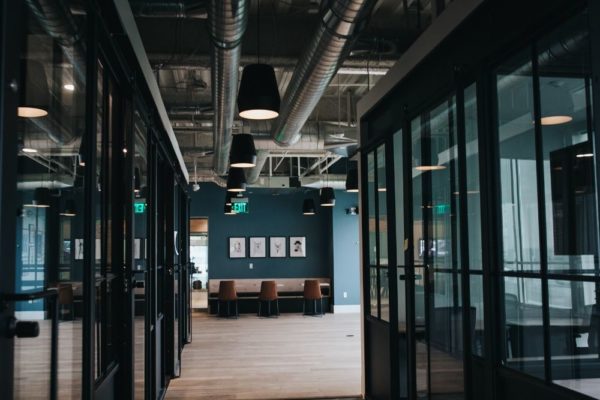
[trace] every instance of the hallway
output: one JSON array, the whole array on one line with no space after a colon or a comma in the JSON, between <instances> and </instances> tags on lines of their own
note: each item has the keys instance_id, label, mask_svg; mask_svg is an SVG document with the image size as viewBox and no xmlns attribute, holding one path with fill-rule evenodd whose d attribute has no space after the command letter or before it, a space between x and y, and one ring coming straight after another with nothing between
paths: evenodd
<instances>
[{"instance_id":1,"label":"hallway","mask_svg":"<svg viewBox=\"0 0 600 400\"><path fill-rule=\"evenodd\" d=\"M193 316L193 342L185 347L182 356L182 374L180 378L172 381L167 392L167 400L188 399L270 399L360 397L360 325L359 314L327 314L322 318L306 317L296 314L283 314L277 319L258 318L253 315L241 315L238 320L218 319L199 312Z\"/></svg>"}]
</instances>

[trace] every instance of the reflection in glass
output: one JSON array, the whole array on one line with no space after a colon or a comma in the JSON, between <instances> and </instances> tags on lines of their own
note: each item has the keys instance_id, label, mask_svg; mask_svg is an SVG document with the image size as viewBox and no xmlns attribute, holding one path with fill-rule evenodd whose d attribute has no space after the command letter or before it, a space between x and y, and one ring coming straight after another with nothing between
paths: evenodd
<instances>
[{"instance_id":1,"label":"reflection in glass","mask_svg":"<svg viewBox=\"0 0 600 400\"><path fill-rule=\"evenodd\" d=\"M134 211L134 243L133 247L134 257L134 272L136 283L134 291L135 304L134 337L135 349L134 353L135 391L135 399L145 399L144 379L145 369L145 326L146 294L148 273L147 269L148 265L147 243L148 243L146 198L148 191L148 162L147 139L147 127L137 109L134 113Z\"/></svg>"},{"instance_id":2,"label":"reflection in glass","mask_svg":"<svg viewBox=\"0 0 600 400\"><path fill-rule=\"evenodd\" d=\"M390 296L389 289L389 285L388 268L381 268L379 272L379 299L381 312L380 319L385 321L389 321L390 316L389 297Z\"/></svg>"},{"instance_id":3,"label":"reflection in glass","mask_svg":"<svg viewBox=\"0 0 600 400\"><path fill-rule=\"evenodd\" d=\"M385 170L386 166L385 155L385 146L383 144L377 148L376 160L377 166L377 187L378 217L379 227L378 225L379 253L379 266L388 266L387 224L386 182L386 175Z\"/></svg>"},{"instance_id":4,"label":"reflection in glass","mask_svg":"<svg viewBox=\"0 0 600 400\"><path fill-rule=\"evenodd\" d=\"M85 51L78 40L61 40L54 35L43 14L38 12L34 2L23 2L23 37L13 38L20 43L20 75L17 129L18 146L16 203L19 210L15 235L16 246L15 285L16 292L35 292L54 287L58 292L58 315L54 315L52 302L44 299L30 302L18 302L15 306L15 318L39 322L40 334L38 338L14 339L14 399L41 399L50 397L51 326L53 317L59 319L57 340L58 346L58 399L81 399L83 266L84 169L77 161L77 155L82 152L85 140ZM74 1L66 1L58 7L62 11L53 17L64 21L63 29L68 32L69 39L84 36L86 17L85 12L74 15L68 10ZM49 7L59 4L51 1Z\"/></svg>"},{"instance_id":5,"label":"reflection in glass","mask_svg":"<svg viewBox=\"0 0 600 400\"><path fill-rule=\"evenodd\" d=\"M541 378L544 378L544 347L541 280L537 279L516 277L504 277L503 326L505 352L504 353L504 365Z\"/></svg>"},{"instance_id":6,"label":"reflection in glass","mask_svg":"<svg viewBox=\"0 0 600 400\"><path fill-rule=\"evenodd\" d=\"M533 82L528 51L498 69L496 78L498 113L498 133L500 162L503 263L504 270L519 271L540 271L540 255L535 143L535 134L533 120Z\"/></svg>"},{"instance_id":7,"label":"reflection in glass","mask_svg":"<svg viewBox=\"0 0 600 400\"><path fill-rule=\"evenodd\" d=\"M405 245L404 220L404 181L403 173L404 169L403 162L404 158L403 149L403 142L402 129L394 134L393 138L394 158L394 171L395 207L396 229L397 275L398 279L397 284L398 326L399 338L399 352L398 356L399 364L399 383L400 397L405 398L408 393L408 352L407 329L406 278L405 259L405 251L408 249Z\"/></svg>"},{"instance_id":8,"label":"reflection in glass","mask_svg":"<svg viewBox=\"0 0 600 400\"><path fill-rule=\"evenodd\" d=\"M471 348L474 355L484 356L484 310L483 287L483 276L476 274L470 274L470 289L471 324L474 326L474 331L472 331Z\"/></svg>"},{"instance_id":9,"label":"reflection in glass","mask_svg":"<svg viewBox=\"0 0 600 400\"><path fill-rule=\"evenodd\" d=\"M588 39L585 17L579 16L570 21L540 43L538 54L543 157L548 269L555 273L597 273L597 239L596 190L594 169L593 136L589 131L588 111L591 101L591 87L589 62L587 58ZM560 53L548 59L548 53L565 41L565 37L578 43L567 53Z\"/></svg>"},{"instance_id":10,"label":"reflection in glass","mask_svg":"<svg viewBox=\"0 0 600 400\"><path fill-rule=\"evenodd\" d=\"M555 383L581 392L596 398L599 394L596 383L600 377L599 369L600 365L600 305L597 300L598 284L591 282L583 282L560 280L549 280L548 284L550 304L549 312L550 316L550 325L552 378Z\"/></svg>"},{"instance_id":11,"label":"reflection in glass","mask_svg":"<svg viewBox=\"0 0 600 400\"><path fill-rule=\"evenodd\" d=\"M369 236L368 240L369 262L371 266L377 265L377 247L376 238L377 234L376 229L376 205L375 200L376 196L375 177L375 152L370 152L367 156L367 177L368 211L368 226Z\"/></svg>"},{"instance_id":12,"label":"reflection in glass","mask_svg":"<svg viewBox=\"0 0 600 400\"><path fill-rule=\"evenodd\" d=\"M378 309L378 268L374 267L369 268L370 283L369 285L370 289L370 293L369 297L370 303L370 315L376 318L379 316Z\"/></svg>"}]
</instances>

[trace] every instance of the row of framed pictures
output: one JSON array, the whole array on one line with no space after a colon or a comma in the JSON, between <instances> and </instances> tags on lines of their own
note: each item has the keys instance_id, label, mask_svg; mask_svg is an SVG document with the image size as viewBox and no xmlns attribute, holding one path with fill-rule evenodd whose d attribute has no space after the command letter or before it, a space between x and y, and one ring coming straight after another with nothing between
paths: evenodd
<instances>
[{"instance_id":1,"label":"row of framed pictures","mask_svg":"<svg viewBox=\"0 0 600 400\"><path fill-rule=\"evenodd\" d=\"M247 245L246 237L229 237L229 258L247 258L247 247L249 248L249 258L265 258L267 255L267 237L248 237L248 246ZM289 257L306 257L306 237L289 237L289 248L287 244L287 237L269 237L269 257L274 258L283 258L288 257L288 248L289 250Z\"/></svg>"}]
</instances>

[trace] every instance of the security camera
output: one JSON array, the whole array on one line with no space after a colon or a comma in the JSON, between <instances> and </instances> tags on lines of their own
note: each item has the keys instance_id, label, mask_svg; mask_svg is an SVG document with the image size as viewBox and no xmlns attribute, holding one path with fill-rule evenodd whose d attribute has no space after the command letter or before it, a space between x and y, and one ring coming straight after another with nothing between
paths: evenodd
<instances>
[{"instance_id":1,"label":"security camera","mask_svg":"<svg viewBox=\"0 0 600 400\"><path fill-rule=\"evenodd\" d=\"M200 189L200 185L198 183L194 183L192 187L192 188L194 192L199 190Z\"/></svg>"}]
</instances>

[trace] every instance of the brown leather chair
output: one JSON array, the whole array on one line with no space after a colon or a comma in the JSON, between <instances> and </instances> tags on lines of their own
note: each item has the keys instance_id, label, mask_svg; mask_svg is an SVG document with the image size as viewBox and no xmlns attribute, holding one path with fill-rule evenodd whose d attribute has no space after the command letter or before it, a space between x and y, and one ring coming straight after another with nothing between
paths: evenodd
<instances>
[{"instance_id":1,"label":"brown leather chair","mask_svg":"<svg viewBox=\"0 0 600 400\"><path fill-rule=\"evenodd\" d=\"M321 294L320 284L319 280L305 280L304 285L303 315L318 315L322 317L323 313L322 292ZM306 309L306 301L313 301L313 314L307 314ZM317 314L317 299L320 303L320 314Z\"/></svg>"},{"instance_id":2,"label":"brown leather chair","mask_svg":"<svg viewBox=\"0 0 600 400\"><path fill-rule=\"evenodd\" d=\"M221 316L220 309L220 303L225 302L227 306L227 317L231 317L230 306L232 302L235 304L235 315L236 319L239 315L238 308L238 299L236 290L235 285L235 281L231 280L222 280L219 284L218 300L217 305L217 316Z\"/></svg>"},{"instance_id":3,"label":"brown leather chair","mask_svg":"<svg viewBox=\"0 0 600 400\"><path fill-rule=\"evenodd\" d=\"M262 315L261 310L261 306L263 302L266 302L268 307L267 317L271 317L271 303L275 301L276 309L276 316L280 315L279 314L278 297L277 289L277 285L275 281L261 281L261 287L260 292L258 300L258 311L257 315L260 317Z\"/></svg>"},{"instance_id":4,"label":"brown leather chair","mask_svg":"<svg viewBox=\"0 0 600 400\"><path fill-rule=\"evenodd\" d=\"M74 320L74 301L73 286L70 284L60 283L57 285L58 295L58 299L59 309L61 316L65 314L70 314L71 320ZM68 308L68 310L65 309Z\"/></svg>"}]
</instances>

